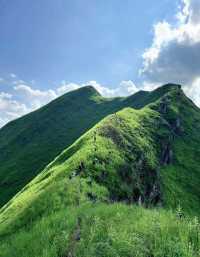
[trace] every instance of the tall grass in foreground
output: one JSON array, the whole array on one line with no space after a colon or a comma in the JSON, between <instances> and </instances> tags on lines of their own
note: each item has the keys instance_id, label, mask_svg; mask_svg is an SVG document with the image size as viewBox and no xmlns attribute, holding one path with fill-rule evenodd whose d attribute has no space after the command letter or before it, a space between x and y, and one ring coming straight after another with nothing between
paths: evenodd
<instances>
[{"instance_id":1,"label":"tall grass in foreground","mask_svg":"<svg viewBox=\"0 0 200 257\"><path fill-rule=\"evenodd\" d=\"M42 218L40 221L28 228L23 228L19 233L8 236L0 245L0 257L67 257L73 243L73 254L77 257L174 257L200 257L200 232L198 219L180 218L180 214L160 209L145 209L141 207L118 204L109 205L103 204L87 204L76 208L69 207L58 212ZM80 240L75 240L72 236L76 228L78 217L81 218L80 233Z\"/></svg>"}]
</instances>

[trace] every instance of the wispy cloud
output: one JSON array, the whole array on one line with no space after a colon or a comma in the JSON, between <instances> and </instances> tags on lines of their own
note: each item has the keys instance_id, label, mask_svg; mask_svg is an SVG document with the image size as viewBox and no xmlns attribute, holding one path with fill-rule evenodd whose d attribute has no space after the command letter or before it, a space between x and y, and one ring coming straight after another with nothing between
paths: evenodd
<instances>
[{"instance_id":1,"label":"wispy cloud","mask_svg":"<svg viewBox=\"0 0 200 257\"><path fill-rule=\"evenodd\" d=\"M12 81L12 84L16 85L20 84L24 84L27 83L23 80L16 80Z\"/></svg>"},{"instance_id":2,"label":"wispy cloud","mask_svg":"<svg viewBox=\"0 0 200 257\"><path fill-rule=\"evenodd\" d=\"M56 98L57 96L56 92L55 91L50 89L45 91L44 91L37 89L33 89L31 86L23 84L18 84L20 85L14 86L14 90L18 92L22 97L22 98L26 99L26 103L28 101L30 108L33 109L33 110L38 108L52 100Z\"/></svg>"},{"instance_id":3,"label":"wispy cloud","mask_svg":"<svg viewBox=\"0 0 200 257\"><path fill-rule=\"evenodd\" d=\"M0 92L0 127L7 123L7 122L25 114L29 112L30 111L24 103L21 103L17 101L13 100L13 96L10 94L4 92Z\"/></svg>"},{"instance_id":4,"label":"wispy cloud","mask_svg":"<svg viewBox=\"0 0 200 257\"><path fill-rule=\"evenodd\" d=\"M126 96L134 93L138 91L139 90L137 86L131 80L125 81L125 80L120 83L117 87L113 88L112 88L109 86L102 85L97 82L97 81L92 80L85 83L79 84L73 83L69 83L65 82L62 86L59 86L55 92L58 95L68 92L75 89L89 85L93 86L101 95L107 97L122 96Z\"/></svg>"},{"instance_id":5,"label":"wispy cloud","mask_svg":"<svg viewBox=\"0 0 200 257\"><path fill-rule=\"evenodd\" d=\"M16 78L17 77L16 74L12 73L10 73L10 77L12 78Z\"/></svg>"}]
</instances>

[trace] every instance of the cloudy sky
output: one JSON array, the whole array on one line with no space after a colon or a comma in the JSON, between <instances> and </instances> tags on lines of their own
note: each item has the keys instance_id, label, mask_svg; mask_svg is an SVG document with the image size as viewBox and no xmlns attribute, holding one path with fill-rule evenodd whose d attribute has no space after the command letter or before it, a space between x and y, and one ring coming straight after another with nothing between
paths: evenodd
<instances>
[{"instance_id":1,"label":"cloudy sky","mask_svg":"<svg viewBox=\"0 0 200 257\"><path fill-rule=\"evenodd\" d=\"M141 89L151 90L162 84L170 82L182 84L187 95L192 98L195 103L200 107L200 0L154 0L150 1L142 0L100 0L72 0L36 0L32 1L22 0L11 1L0 0L0 127L9 121L36 109L68 91L90 84L94 86L102 95L107 96L129 95Z\"/></svg>"}]
</instances>

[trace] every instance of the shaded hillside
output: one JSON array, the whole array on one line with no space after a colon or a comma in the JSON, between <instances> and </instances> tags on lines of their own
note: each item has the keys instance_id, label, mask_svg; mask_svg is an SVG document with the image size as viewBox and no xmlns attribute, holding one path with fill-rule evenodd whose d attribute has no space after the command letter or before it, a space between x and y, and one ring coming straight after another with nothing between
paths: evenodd
<instances>
[{"instance_id":1,"label":"shaded hillside","mask_svg":"<svg viewBox=\"0 0 200 257\"><path fill-rule=\"evenodd\" d=\"M142 109L138 110L127 108L105 118L64 151L6 205L0 210L0 239L2 243L1 251L4 255L9 257L19 243L17 256L56 256L74 256L99 256L174 256L197 257L199 253L199 229L198 221L182 220L183 213L199 215L200 211L199 207L200 193L199 185L200 181L200 162L199 158L200 146L199 130L200 114L199 110L183 93L180 87L169 87L159 88L159 92L168 89L158 100ZM160 209L156 210L144 210L138 206L134 212L131 207L120 206L110 204L117 201L141 205L145 207L162 206L168 208L178 208L177 215ZM37 248L35 253L29 251L27 236L32 239ZM125 236L127 244L122 240ZM131 237L134 230L135 238ZM39 233L44 235L38 238ZM183 208L182 212L179 206Z\"/></svg>"},{"instance_id":2,"label":"shaded hillside","mask_svg":"<svg viewBox=\"0 0 200 257\"><path fill-rule=\"evenodd\" d=\"M128 106L138 108L140 108L147 104L156 100L168 90L168 85L152 92L147 92L141 91L132 96L125 98L112 98L114 99L103 98L91 85L83 88L73 91L62 96L40 109L10 123L0 129L0 207L5 203L44 168L47 164L55 158L61 151L69 146L85 132L106 116Z\"/></svg>"}]
</instances>

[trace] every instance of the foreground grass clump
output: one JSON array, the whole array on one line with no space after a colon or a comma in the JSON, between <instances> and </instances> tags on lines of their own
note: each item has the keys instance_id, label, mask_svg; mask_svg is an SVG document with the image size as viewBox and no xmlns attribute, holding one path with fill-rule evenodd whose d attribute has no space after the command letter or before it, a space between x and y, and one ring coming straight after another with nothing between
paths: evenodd
<instances>
[{"instance_id":1,"label":"foreground grass clump","mask_svg":"<svg viewBox=\"0 0 200 257\"><path fill-rule=\"evenodd\" d=\"M43 217L36 223L29 224L29 226L20 230L17 234L7 236L0 245L0 257L46 257L69 256L70 253L77 257L147 257L151 256L158 257L198 257L200 253L200 243L199 239L200 235L199 224L197 218L189 219L185 218L181 219L177 214L169 211L158 209L145 209L141 207L118 204L97 204L86 204L79 207L70 207ZM73 237L73 233L77 231L77 219L81 219L78 240Z\"/></svg>"}]
</instances>

